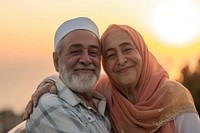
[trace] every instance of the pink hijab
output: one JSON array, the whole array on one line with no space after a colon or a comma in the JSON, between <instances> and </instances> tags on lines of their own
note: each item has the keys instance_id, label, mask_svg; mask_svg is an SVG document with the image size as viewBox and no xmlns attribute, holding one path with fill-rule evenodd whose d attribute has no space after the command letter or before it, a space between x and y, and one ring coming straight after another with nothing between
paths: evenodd
<instances>
[{"instance_id":1,"label":"pink hijab","mask_svg":"<svg viewBox=\"0 0 200 133\"><path fill-rule=\"evenodd\" d=\"M175 129L173 120L181 113L191 111L196 112L193 100L191 95L187 89L177 82L168 79L168 74L163 67L159 64L155 58L148 49L141 35L135 30L129 26L125 25L114 25L109 26L102 36L101 40L102 46L104 52L105 39L112 31L117 30L122 30L128 33L131 38L139 51L142 58L143 67L137 86L136 100L136 104L133 104L124 97L116 87L115 83L112 79L108 80L109 73L106 69L106 60L103 53L103 67L108 76L101 78L100 77L99 86L104 86L104 89L102 92L107 98L109 102L110 115L111 121L113 125L114 131L117 133L123 132L130 133L136 132L137 133L145 133L154 132L171 133L175 132ZM104 85L108 84L106 88Z\"/></svg>"}]
</instances>

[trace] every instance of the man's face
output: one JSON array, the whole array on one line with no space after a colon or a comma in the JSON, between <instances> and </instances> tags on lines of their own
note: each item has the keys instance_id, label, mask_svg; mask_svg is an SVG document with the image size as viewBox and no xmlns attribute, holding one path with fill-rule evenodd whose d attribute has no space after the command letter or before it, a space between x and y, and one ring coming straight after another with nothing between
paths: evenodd
<instances>
[{"instance_id":1,"label":"man's face","mask_svg":"<svg viewBox=\"0 0 200 133\"><path fill-rule=\"evenodd\" d=\"M92 32L85 30L75 30L66 35L61 41L61 48L60 57L59 55L57 59L54 58L54 63L58 62L55 66L57 71L59 72L60 76L67 86L74 91L81 93L86 93L91 91L93 87L96 83L99 77L101 64L100 66L100 56L101 52L99 40L97 38Z\"/></svg>"}]
</instances>

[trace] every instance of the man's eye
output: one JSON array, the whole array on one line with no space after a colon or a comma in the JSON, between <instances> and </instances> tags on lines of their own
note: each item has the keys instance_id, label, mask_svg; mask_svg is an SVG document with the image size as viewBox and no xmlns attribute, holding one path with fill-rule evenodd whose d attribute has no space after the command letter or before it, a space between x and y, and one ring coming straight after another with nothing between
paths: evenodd
<instances>
[{"instance_id":1,"label":"man's eye","mask_svg":"<svg viewBox=\"0 0 200 133\"><path fill-rule=\"evenodd\" d=\"M96 57L94 56L99 56L100 54L101 53L97 50L92 50L89 52L91 56Z\"/></svg>"},{"instance_id":2,"label":"man's eye","mask_svg":"<svg viewBox=\"0 0 200 133\"><path fill-rule=\"evenodd\" d=\"M71 56L72 55L76 55L82 53L78 50L72 50L74 51L70 51Z\"/></svg>"},{"instance_id":3,"label":"man's eye","mask_svg":"<svg viewBox=\"0 0 200 133\"><path fill-rule=\"evenodd\" d=\"M89 53L93 56L97 56L100 55L96 52L91 52Z\"/></svg>"}]
</instances>

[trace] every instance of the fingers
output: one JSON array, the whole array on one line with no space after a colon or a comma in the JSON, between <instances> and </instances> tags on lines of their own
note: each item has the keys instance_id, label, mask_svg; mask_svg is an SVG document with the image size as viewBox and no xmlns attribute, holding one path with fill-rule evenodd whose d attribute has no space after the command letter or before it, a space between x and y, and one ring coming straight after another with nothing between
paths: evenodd
<instances>
[{"instance_id":1,"label":"fingers","mask_svg":"<svg viewBox=\"0 0 200 133\"><path fill-rule=\"evenodd\" d=\"M49 92L53 94L57 94L57 88L53 85L51 85L50 88Z\"/></svg>"},{"instance_id":2,"label":"fingers","mask_svg":"<svg viewBox=\"0 0 200 133\"><path fill-rule=\"evenodd\" d=\"M32 113L33 109L33 102L34 101L30 100L27 105L25 109L25 113L23 115L23 120L25 120L29 118L31 113Z\"/></svg>"},{"instance_id":3,"label":"fingers","mask_svg":"<svg viewBox=\"0 0 200 133\"><path fill-rule=\"evenodd\" d=\"M38 94L38 91L36 91L32 96L31 98L33 102L33 107L36 107L38 103L39 97L43 94Z\"/></svg>"},{"instance_id":4,"label":"fingers","mask_svg":"<svg viewBox=\"0 0 200 133\"><path fill-rule=\"evenodd\" d=\"M29 115L26 111L23 115L23 120L25 120L29 119Z\"/></svg>"},{"instance_id":5,"label":"fingers","mask_svg":"<svg viewBox=\"0 0 200 133\"><path fill-rule=\"evenodd\" d=\"M33 106L36 107L37 106L39 99L42 95L48 92L55 94L57 94L57 90L54 84L55 83L50 82L46 82L42 84L41 84L33 95L32 94Z\"/></svg>"},{"instance_id":6,"label":"fingers","mask_svg":"<svg viewBox=\"0 0 200 133\"><path fill-rule=\"evenodd\" d=\"M33 106L36 107L38 103L40 96L41 96L46 93L49 92L50 88L49 86L48 88L49 83L47 83L45 84L38 87L38 88L32 96L32 98L31 98L33 101Z\"/></svg>"},{"instance_id":7,"label":"fingers","mask_svg":"<svg viewBox=\"0 0 200 133\"><path fill-rule=\"evenodd\" d=\"M27 109L25 109L28 114L31 114L33 110L33 102L34 101L30 100L26 108Z\"/></svg>"}]
</instances>

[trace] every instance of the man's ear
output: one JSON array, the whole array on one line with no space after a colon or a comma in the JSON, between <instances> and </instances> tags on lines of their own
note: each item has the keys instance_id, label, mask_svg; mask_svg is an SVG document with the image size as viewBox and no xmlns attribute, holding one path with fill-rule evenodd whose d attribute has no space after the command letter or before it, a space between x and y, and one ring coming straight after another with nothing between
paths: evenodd
<instances>
[{"instance_id":1,"label":"man's ear","mask_svg":"<svg viewBox=\"0 0 200 133\"><path fill-rule=\"evenodd\" d=\"M56 71L59 72L59 63L58 62L59 58L57 53L55 52L53 52L53 58L54 66Z\"/></svg>"}]
</instances>

